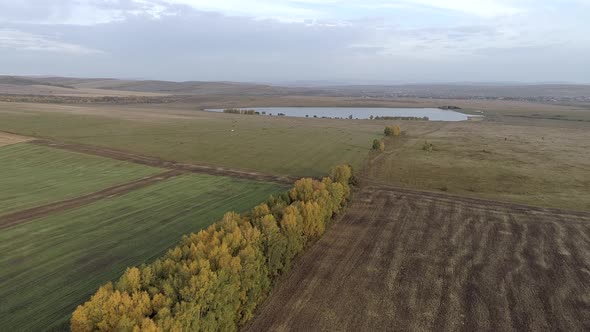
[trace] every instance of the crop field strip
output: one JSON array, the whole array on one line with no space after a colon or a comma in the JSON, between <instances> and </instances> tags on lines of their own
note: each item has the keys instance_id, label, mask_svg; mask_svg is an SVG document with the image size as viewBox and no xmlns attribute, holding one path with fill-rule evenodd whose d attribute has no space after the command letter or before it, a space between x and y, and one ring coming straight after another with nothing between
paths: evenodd
<instances>
[{"instance_id":1,"label":"crop field strip","mask_svg":"<svg viewBox=\"0 0 590 332\"><path fill-rule=\"evenodd\" d=\"M0 262L0 317L4 327L21 330L65 329L70 315L76 306L86 300L101 285L120 276L127 267L141 264L159 256L170 247L178 242L182 235L197 231L220 219L224 213L231 210L241 212L249 209L272 194L280 193L287 188L279 184L197 174L184 174L119 196L105 198L87 205L0 230L0 249L3 253Z\"/></svg>"},{"instance_id":2,"label":"crop field strip","mask_svg":"<svg viewBox=\"0 0 590 332\"><path fill-rule=\"evenodd\" d=\"M0 229L6 228L26 221L89 204L101 199L110 198L124 194L128 192L160 182L181 174L179 171L168 171L166 172L157 174L126 183L107 188L96 192L70 199L56 202L19 211L9 214L0 216Z\"/></svg>"},{"instance_id":3,"label":"crop field strip","mask_svg":"<svg viewBox=\"0 0 590 332\"><path fill-rule=\"evenodd\" d=\"M28 143L19 143L0 147L0 168L2 172L0 179L0 216L64 200L71 199L104 189L113 186L161 173L161 169L104 158L39 146Z\"/></svg>"},{"instance_id":4,"label":"crop field strip","mask_svg":"<svg viewBox=\"0 0 590 332\"><path fill-rule=\"evenodd\" d=\"M82 144L58 142L44 139L45 140L36 140L29 142L32 144L92 155L144 165L175 170L179 171L208 174L210 175L225 176L254 180L290 184L294 182L297 178L285 176L277 176L256 172L252 172L228 169L227 168L176 162L161 159L157 157L141 155L136 153L109 148Z\"/></svg>"},{"instance_id":5,"label":"crop field strip","mask_svg":"<svg viewBox=\"0 0 590 332\"><path fill-rule=\"evenodd\" d=\"M526 207L519 205L472 199L375 186L364 188L356 194L352 205L344 216L300 260L298 264L279 286L248 327L248 331L273 330L354 330L358 331L391 330L402 327L406 330L467 331L480 330L548 330L581 331L590 329L590 213Z\"/></svg>"}]
</instances>

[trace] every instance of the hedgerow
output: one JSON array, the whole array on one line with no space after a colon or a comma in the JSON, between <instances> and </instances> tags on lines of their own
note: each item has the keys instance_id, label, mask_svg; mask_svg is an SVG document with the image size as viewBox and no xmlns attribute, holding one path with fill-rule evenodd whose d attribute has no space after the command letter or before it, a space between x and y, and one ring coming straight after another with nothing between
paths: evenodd
<instances>
[{"instance_id":1,"label":"hedgerow","mask_svg":"<svg viewBox=\"0 0 590 332\"><path fill-rule=\"evenodd\" d=\"M271 198L265 203L258 205L245 215L229 212L225 214L222 220L197 233L184 236L178 245L150 264L129 268L117 282L104 285L89 300L74 311L70 323L72 331L234 331L251 319L255 309L268 295L278 276L289 269L294 259L308 244L321 237L334 215L341 211L349 198L352 173L350 166L337 166L329 176L320 181L306 178L298 180L288 193Z\"/></svg>"}]
</instances>

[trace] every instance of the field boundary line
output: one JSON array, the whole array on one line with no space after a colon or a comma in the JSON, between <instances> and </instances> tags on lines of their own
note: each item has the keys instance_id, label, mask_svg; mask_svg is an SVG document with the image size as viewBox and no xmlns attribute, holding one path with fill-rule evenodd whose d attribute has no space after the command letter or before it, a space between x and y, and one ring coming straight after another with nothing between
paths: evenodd
<instances>
[{"instance_id":1,"label":"field boundary line","mask_svg":"<svg viewBox=\"0 0 590 332\"><path fill-rule=\"evenodd\" d=\"M590 211L571 210L549 207L530 205L519 203L475 197L465 196L455 194L441 193L430 191L397 187L393 185L388 185L364 176L360 176L361 181L365 183L361 187L366 189L381 190L414 196L418 196L445 201L451 201L472 205L476 205L479 207L485 207L493 210L498 208L511 209L516 211L542 213L556 215L560 215L581 217L590 219Z\"/></svg>"},{"instance_id":2,"label":"field boundary line","mask_svg":"<svg viewBox=\"0 0 590 332\"><path fill-rule=\"evenodd\" d=\"M292 184L300 177L285 176L281 176L249 171L232 169L201 164L179 162L168 160L153 156L149 156L112 148L76 143L69 143L48 139L43 139L39 138L26 143L81 153L134 163L154 167L186 172L207 174L217 176L225 176L237 178L268 182L274 182L284 184Z\"/></svg>"},{"instance_id":3,"label":"field boundary line","mask_svg":"<svg viewBox=\"0 0 590 332\"><path fill-rule=\"evenodd\" d=\"M184 173L176 170L169 171L153 175L110 187L99 191L73 198L47 204L7 214L0 217L0 229L7 228L16 225L38 218L64 211L87 205L100 200L123 195L132 191L152 185L182 174Z\"/></svg>"}]
</instances>

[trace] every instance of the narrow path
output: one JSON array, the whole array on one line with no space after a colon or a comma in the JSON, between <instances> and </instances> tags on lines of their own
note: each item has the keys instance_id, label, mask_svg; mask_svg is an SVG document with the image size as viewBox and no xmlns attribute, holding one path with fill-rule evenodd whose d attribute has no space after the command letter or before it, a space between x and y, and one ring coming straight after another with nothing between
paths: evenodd
<instances>
[{"instance_id":1,"label":"narrow path","mask_svg":"<svg viewBox=\"0 0 590 332\"><path fill-rule=\"evenodd\" d=\"M224 168L207 165L188 163L166 160L152 156L147 156L127 151L97 146L74 143L59 142L47 139L37 139L29 143L33 144L93 155L150 166L186 172L199 173L220 176L226 176L259 181L274 182L286 184L291 184L299 178L286 176L279 176L268 174Z\"/></svg>"},{"instance_id":2,"label":"narrow path","mask_svg":"<svg viewBox=\"0 0 590 332\"><path fill-rule=\"evenodd\" d=\"M151 185L182 174L182 172L175 170L164 172L129 182L121 184L92 193L78 197L73 198L44 205L19 211L6 215L0 216L0 229L6 228L12 226L37 218L86 205L102 199L118 196L122 195L131 191Z\"/></svg>"}]
</instances>

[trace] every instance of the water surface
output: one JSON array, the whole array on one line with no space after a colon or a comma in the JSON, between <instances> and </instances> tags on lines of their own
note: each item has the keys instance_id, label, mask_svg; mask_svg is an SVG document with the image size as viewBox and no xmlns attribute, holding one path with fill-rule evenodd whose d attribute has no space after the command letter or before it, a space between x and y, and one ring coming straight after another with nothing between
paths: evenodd
<instances>
[{"instance_id":1,"label":"water surface","mask_svg":"<svg viewBox=\"0 0 590 332\"><path fill-rule=\"evenodd\" d=\"M351 116L355 119L369 119L371 116L376 117L381 117L385 116L392 117L417 117L421 118L426 117L432 121L461 121L468 120L469 115L450 110L444 110L436 108L373 108L351 107L255 107L251 108L239 108L242 110L254 110L258 112L262 115L270 115L275 116L280 115L298 117L320 118L324 117L331 118L348 118ZM205 111L219 112L223 112L223 109L208 109Z\"/></svg>"}]
</instances>

